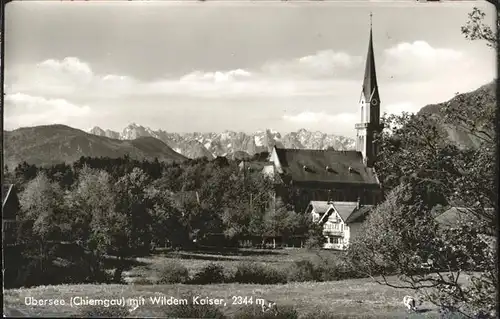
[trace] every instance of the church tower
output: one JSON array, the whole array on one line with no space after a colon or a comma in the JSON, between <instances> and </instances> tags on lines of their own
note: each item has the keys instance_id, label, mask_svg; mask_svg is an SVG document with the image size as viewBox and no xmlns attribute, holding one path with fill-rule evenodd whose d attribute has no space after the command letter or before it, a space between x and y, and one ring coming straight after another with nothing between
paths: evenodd
<instances>
[{"instance_id":1,"label":"church tower","mask_svg":"<svg viewBox=\"0 0 500 319\"><path fill-rule=\"evenodd\" d=\"M375 141L382 128L380 124L380 100L377 82L373 48L372 31L372 15L370 12L370 30L368 50L366 61L364 78L361 95L359 103L360 111L360 122L354 126L357 131L356 150L362 153L364 161L367 167L372 167L377 157L378 148Z\"/></svg>"}]
</instances>

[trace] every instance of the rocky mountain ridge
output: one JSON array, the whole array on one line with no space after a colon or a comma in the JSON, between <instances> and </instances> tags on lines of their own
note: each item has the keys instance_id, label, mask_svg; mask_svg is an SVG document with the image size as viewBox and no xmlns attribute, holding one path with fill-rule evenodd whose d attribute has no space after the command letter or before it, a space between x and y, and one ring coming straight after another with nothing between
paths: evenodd
<instances>
[{"instance_id":1,"label":"rocky mountain ridge","mask_svg":"<svg viewBox=\"0 0 500 319\"><path fill-rule=\"evenodd\" d=\"M220 156L226 156L231 158L240 157L244 154L252 155L258 153L269 150L276 145L280 147L300 149L326 149L332 147L337 150L351 150L355 148L355 141L351 138L318 132L312 132L305 129L289 133L283 135L275 130L269 129L249 134L247 133L231 131L226 131L219 133L201 133L197 132L189 133L173 133L162 130L153 130L147 127L135 123L131 123L120 132L113 131L96 127L88 130L89 133L100 136L123 140L132 140L141 137L153 137L159 139L177 152L189 158L196 158L205 156L211 159Z\"/></svg>"}]
</instances>

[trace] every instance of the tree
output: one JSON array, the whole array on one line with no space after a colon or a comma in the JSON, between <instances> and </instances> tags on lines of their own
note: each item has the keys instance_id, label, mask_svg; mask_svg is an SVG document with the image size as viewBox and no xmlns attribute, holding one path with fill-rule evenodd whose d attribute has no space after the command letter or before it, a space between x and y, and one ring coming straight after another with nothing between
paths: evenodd
<instances>
[{"instance_id":1,"label":"tree","mask_svg":"<svg viewBox=\"0 0 500 319\"><path fill-rule=\"evenodd\" d=\"M36 177L28 183L25 190L21 193L20 200L22 214L21 219L25 221L29 220L33 221L33 234L37 236L43 241L50 239L60 239L69 233L68 225L70 218L66 215L67 210L64 206L64 201L63 192L57 184L51 183L45 173L38 173Z\"/></svg>"},{"instance_id":2,"label":"tree","mask_svg":"<svg viewBox=\"0 0 500 319\"><path fill-rule=\"evenodd\" d=\"M14 170L14 175L16 182L16 184L21 185L23 185L37 176L38 170L38 169L35 165L31 165L26 162L21 162L23 163L18 164Z\"/></svg>"},{"instance_id":3,"label":"tree","mask_svg":"<svg viewBox=\"0 0 500 319\"><path fill-rule=\"evenodd\" d=\"M175 207L172 195L168 190L154 187L151 187L148 191L148 195L152 200L153 204L150 210L150 212L152 219L151 229L153 242L162 246L165 246L167 242L173 243L175 245L179 239L183 238L185 233L181 224L180 223L181 212Z\"/></svg>"},{"instance_id":4,"label":"tree","mask_svg":"<svg viewBox=\"0 0 500 319\"><path fill-rule=\"evenodd\" d=\"M445 311L459 312L469 318L495 318L495 309L494 284L497 278L492 250L474 225L474 220L460 224L452 228L443 227L434 220L438 211L437 206L430 207L422 195L426 193L425 186L409 181L393 189L382 204L378 205L363 225L359 236L354 239L349 248L347 260L358 271L374 278L377 282L397 288L413 289L421 293L424 299L433 303ZM466 273L472 280L467 284L462 284L459 279ZM389 280L387 275L398 274L399 282Z\"/></svg>"},{"instance_id":5,"label":"tree","mask_svg":"<svg viewBox=\"0 0 500 319\"><path fill-rule=\"evenodd\" d=\"M300 228L302 220L302 215L298 214L293 211L289 211L283 201L278 199L275 208L268 209L264 215L263 220L263 235L266 237L281 237L284 242L293 234Z\"/></svg>"},{"instance_id":6,"label":"tree","mask_svg":"<svg viewBox=\"0 0 500 319\"><path fill-rule=\"evenodd\" d=\"M468 317L495 317L493 295L487 295L495 290L497 263L493 253L485 238L496 237L496 216L493 209L496 205L498 195L495 191L493 153L494 148L493 129L495 125L494 97L480 90L475 94L459 95L448 103L444 104L432 114L423 113L415 115L391 116L384 118L385 130L380 138L381 146L380 157L376 164L387 198L372 213L361 232L362 236L354 240L349 249L350 262L370 276L383 275L381 282L398 288L411 288L423 293L428 300L449 311L460 312ZM445 208L450 205L465 207L468 212L464 221L451 228L441 227L435 220L439 207ZM453 144L446 133L445 127L459 129L478 142L476 146L461 146ZM384 276L398 273L403 284L389 283ZM468 273L470 280L465 284L461 283L464 273ZM420 267L426 263L430 265L425 271Z\"/></svg>"},{"instance_id":7,"label":"tree","mask_svg":"<svg viewBox=\"0 0 500 319\"><path fill-rule=\"evenodd\" d=\"M68 197L69 206L72 212L74 222L72 232L73 238L85 244L88 248L103 252L107 250L106 244L106 240L99 241L98 238L105 238L108 234L106 233L111 225L107 219L113 213L115 202L115 198L111 182L111 178L107 172L101 170L97 170L84 166L81 170L76 184Z\"/></svg>"},{"instance_id":8,"label":"tree","mask_svg":"<svg viewBox=\"0 0 500 319\"><path fill-rule=\"evenodd\" d=\"M399 116L392 115L384 118L386 128L380 139L381 146L376 165L384 190L388 192L410 178L426 186L429 196L425 197L429 204L444 204L458 205L470 208L471 212L489 225L485 230L489 235L495 232L496 216L491 210L497 200L497 195L494 189L494 173L493 152L495 148L493 139L488 138L486 134L491 131L493 112L484 107L474 104L468 100L459 102L450 103L443 106L441 119L427 114L412 115L406 114ZM449 141L446 133L443 129L446 125L463 128L469 127L468 132L473 136L477 137L481 142L477 148L460 148ZM457 114L464 114L461 109L478 108L478 113L485 117L484 120L470 113L468 118L476 124L476 129L472 128L467 121Z\"/></svg>"},{"instance_id":9,"label":"tree","mask_svg":"<svg viewBox=\"0 0 500 319\"><path fill-rule=\"evenodd\" d=\"M116 198L115 217L123 223L126 230L129 253L135 252L149 253L151 242L151 235L150 228L152 220L150 213L153 203L147 195L147 189L150 185L150 179L140 168L133 168L132 172L123 176L116 182L114 186L116 193ZM126 234L121 233L120 237ZM120 240L125 240L123 236Z\"/></svg>"},{"instance_id":10,"label":"tree","mask_svg":"<svg viewBox=\"0 0 500 319\"><path fill-rule=\"evenodd\" d=\"M52 264L52 257L48 250L48 240L59 240L67 238L70 231L70 219L67 213L67 209L64 204L64 199L63 194L59 186L51 182L43 172L39 172L35 178L28 183L25 189L20 196L20 204L21 208L20 223L21 223L19 241L27 245L23 253L27 255L29 259L34 257L42 274Z\"/></svg>"},{"instance_id":11,"label":"tree","mask_svg":"<svg viewBox=\"0 0 500 319\"><path fill-rule=\"evenodd\" d=\"M222 217L226 235L232 238L240 236L262 236L264 230L263 226L265 213L271 208L273 190L273 186L271 181L259 172L251 173L245 173L243 172L234 177L224 195L224 205Z\"/></svg>"},{"instance_id":12,"label":"tree","mask_svg":"<svg viewBox=\"0 0 500 319\"><path fill-rule=\"evenodd\" d=\"M477 141L477 147L461 150L453 160L456 171L452 181L454 191L451 197L451 201L460 204L460 206L469 208L469 213L475 216L480 220L485 222L485 231L490 235L495 234L497 216L492 208L498 204L498 192L495 185L495 174L496 166L494 161L496 148L495 129L497 122L496 114L497 110L495 91L493 86L484 86L478 90L477 94L464 94L458 95L450 102L445 104L442 111L444 115L443 122L447 125L459 128L464 131Z\"/></svg>"},{"instance_id":13,"label":"tree","mask_svg":"<svg viewBox=\"0 0 500 319\"><path fill-rule=\"evenodd\" d=\"M311 250L315 250L323 248L323 246L326 240L325 236L323 234L323 225L312 220L312 216L303 216L304 224L307 230L306 234L306 238L305 247Z\"/></svg>"},{"instance_id":14,"label":"tree","mask_svg":"<svg viewBox=\"0 0 500 319\"><path fill-rule=\"evenodd\" d=\"M469 18L466 25L462 26L461 30L465 37L470 40L481 40L486 41L487 46L496 49L497 47L497 37L495 31L488 25L484 23L484 20L486 15L483 11L476 7L475 6L470 14L469 12ZM497 10L498 10L498 0L486 0L490 3L494 5ZM499 24L499 20L497 20L497 29Z\"/></svg>"}]
</instances>

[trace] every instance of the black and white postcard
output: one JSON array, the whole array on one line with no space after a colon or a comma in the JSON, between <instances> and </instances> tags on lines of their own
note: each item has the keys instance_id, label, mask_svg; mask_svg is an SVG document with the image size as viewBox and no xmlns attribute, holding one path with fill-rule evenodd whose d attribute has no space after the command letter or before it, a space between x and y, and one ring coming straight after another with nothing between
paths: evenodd
<instances>
[{"instance_id":1,"label":"black and white postcard","mask_svg":"<svg viewBox=\"0 0 500 319\"><path fill-rule=\"evenodd\" d=\"M319 318L497 318L498 259L496 254L498 194L496 156L497 1L129 1L10 1L2 14L2 165L3 312L8 317Z\"/></svg>"}]
</instances>

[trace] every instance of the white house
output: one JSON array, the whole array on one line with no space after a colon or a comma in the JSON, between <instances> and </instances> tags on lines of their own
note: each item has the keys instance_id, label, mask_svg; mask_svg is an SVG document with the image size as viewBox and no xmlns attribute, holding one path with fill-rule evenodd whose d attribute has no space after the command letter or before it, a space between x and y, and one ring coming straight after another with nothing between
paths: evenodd
<instances>
[{"instance_id":1,"label":"white house","mask_svg":"<svg viewBox=\"0 0 500 319\"><path fill-rule=\"evenodd\" d=\"M358 233L365 217L372 207L372 205L367 205L361 206L359 202L328 201L311 201L306 210L306 214L311 214L313 221L323 225L323 234L326 238L325 249L336 249L343 250L347 249L349 243Z\"/></svg>"}]
</instances>

